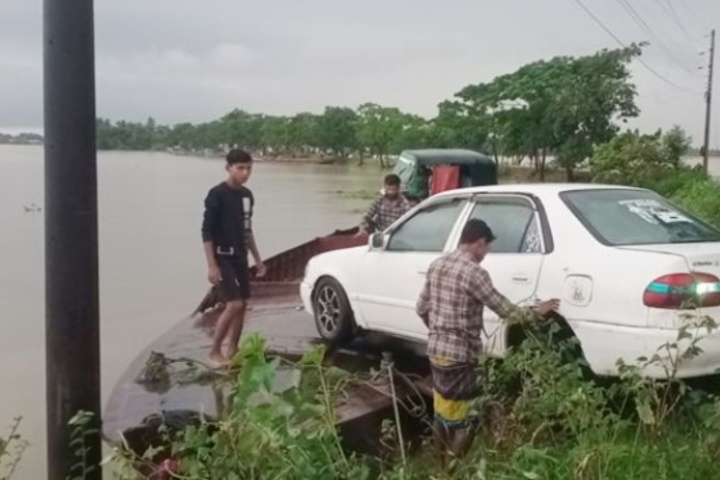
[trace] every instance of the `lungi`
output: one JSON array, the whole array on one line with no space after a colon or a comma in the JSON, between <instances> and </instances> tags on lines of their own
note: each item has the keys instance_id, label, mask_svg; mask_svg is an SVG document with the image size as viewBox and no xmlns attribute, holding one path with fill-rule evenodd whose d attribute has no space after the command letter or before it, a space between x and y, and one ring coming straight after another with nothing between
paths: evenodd
<instances>
[{"instance_id":1,"label":"lungi","mask_svg":"<svg viewBox=\"0 0 720 480\"><path fill-rule=\"evenodd\" d=\"M475 426L479 416L477 411L478 401L481 393L478 385L476 372L477 364L470 362L454 362L439 358L431 358L430 361L434 387L433 396L435 423L450 430L467 429Z\"/></svg>"}]
</instances>

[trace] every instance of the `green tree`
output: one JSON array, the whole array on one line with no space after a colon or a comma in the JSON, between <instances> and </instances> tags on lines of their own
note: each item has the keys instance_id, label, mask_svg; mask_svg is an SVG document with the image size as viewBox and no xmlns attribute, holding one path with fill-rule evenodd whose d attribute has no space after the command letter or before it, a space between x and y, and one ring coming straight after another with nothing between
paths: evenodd
<instances>
[{"instance_id":1,"label":"green tree","mask_svg":"<svg viewBox=\"0 0 720 480\"><path fill-rule=\"evenodd\" d=\"M628 66L632 59L641 53L640 47L634 45L627 48L615 50L604 50L593 55L575 59L567 66L567 74L560 77L562 82L558 85L559 95L551 110L551 115L554 119L555 134L558 141L556 152L558 163L566 169L570 181L575 167L590 157L594 146L607 141L614 137L619 130L618 120L624 122L640 113L635 103L636 89L630 81L630 74Z\"/></svg>"},{"instance_id":2,"label":"green tree","mask_svg":"<svg viewBox=\"0 0 720 480\"><path fill-rule=\"evenodd\" d=\"M357 148L358 142L357 137L358 115L354 110L344 107L329 106L325 108L323 115L318 120L318 138L320 147L331 152L335 155L342 158L346 158L351 151Z\"/></svg>"},{"instance_id":3,"label":"green tree","mask_svg":"<svg viewBox=\"0 0 720 480\"><path fill-rule=\"evenodd\" d=\"M271 150L275 153L286 153L290 144L289 120L287 117L269 116L264 118L261 129L261 144L264 154Z\"/></svg>"},{"instance_id":4,"label":"green tree","mask_svg":"<svg viewBox=\"0 0 720 480\"><path fill-rule=\"evenodd\" d=\"M239 109L235 109L220 119L223 143L240 146L240 147L252 150L259 148L262 144L262 126L265 116L260 114L252 114Z\"/></svg>"},{"instance_id":5,"label":"green tree","mask_svg":"<svg viewBox=\"0 0 720 480\"><path fill-rule=\"evenodd\" d=\"M663 135L662 130L651 134L641 134L637 131L628 131L616 136L607 142L595 147L590 164L595 181L650 186L663 178L672 177L680 170L684 168L682 164L682 157L690 147L691 141L686 132L679 127L675 127Z\"/></svg>"},{"instance_id":6,"label":"green tree","mask_svg":"<svg viewBox=\"0 0 720 480\"><path fill-rule=\"evenodd\" d=\"M318 117L311 113L299 113L291 118L287 126L288 132L288 146L292 149L291 153L296 155L301 154L318 147L320 143L319 138L319 126Z\"/></svg>"},{"instance_id":7,"label":"green tree","mask_svg":"<svg viewBox=\"0 0 720 480\"><path fill-rule=\"evenodd\" d=\"M692 143L692 139L680 126L674 125L662 138L662 145L667 160L672 166L676 168L680 167L682 157L690 151Z\"/></svg>"},{"instance_id":8,"label":"green tree","mask_svg":"<svg viewBox=\"0 0 720 480\"><path fill-rule=\"evenodd\" d=\"M392 151L394 142L402 133L407 120L406 116L396 107L385 107L372 103L367 103L360 106L358 110L359 119L357 133L359 145L362 150L378 157L381 168L385 168L387 157Z\"/></svg>"},{"instance_id":9,"label":"green tree","mask_svg":"<svg viewBox=\"0 0 720 480\"><path fill-rule=\"evenodd\" d=\"M401 128L392 141L390 150L392 154L399 154L405 149L428 148L435 146L435 124L419 116L410 114L403 114L399 119L402 123Z\"/></svg>"},{"instance_id":10,"label":"green tree","mask_svg":"<svg viewBox=\"0 0 720 480\"><path fill-rule=\"evenodd\" d=\"M470 122L479 130L483 129L493 133L493 139L501 145L507 154L531 157L543 178L547 154L554 154L559 164L566 169L570 181L574 169L590 156L594 145L607 141L617 133L616 121L635 116L639 113L634 101L636 93L634 85L629 82L630 74L627 66L632 58L640 54L640 47L634 46L616 50L603 50L591 56L579 57L556 57L548 61L539 61L523 66L516 72L498 77L488 84L470 85L456 94L462 106L461 110Z\"/></svg>"},{"instance_id":11,"label":"green tree","mask_svg":"<svg viewBox=\"0 0 720 480\"><path fill-rule=\"evenodd\" d=\"M455 99L442 102L438 107L438 114L433 121L434 128L432 134L433 143L439 148L467 148L477 150L482 150L486 147L486 143L490 132L491 118L480 105L476 104L468 93L464 91L456 94Z\"/></svg>"}]
</instances>

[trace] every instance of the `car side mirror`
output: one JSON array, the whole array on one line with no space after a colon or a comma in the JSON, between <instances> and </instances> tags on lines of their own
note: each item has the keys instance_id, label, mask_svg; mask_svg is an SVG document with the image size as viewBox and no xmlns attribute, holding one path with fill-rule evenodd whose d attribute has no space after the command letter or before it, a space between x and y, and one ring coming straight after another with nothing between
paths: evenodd
<instances>
[{"instance_id":1,"label":"car side mirror","mask_svg":"<svg viewBox=\"0 0 720 480\"><path fill-rule=\"evenodd\" d=\"M382 249L385 247L386 235L382 232L378 232L370 235L370 247L373 249Z\"/></svg>"}]
</instances>

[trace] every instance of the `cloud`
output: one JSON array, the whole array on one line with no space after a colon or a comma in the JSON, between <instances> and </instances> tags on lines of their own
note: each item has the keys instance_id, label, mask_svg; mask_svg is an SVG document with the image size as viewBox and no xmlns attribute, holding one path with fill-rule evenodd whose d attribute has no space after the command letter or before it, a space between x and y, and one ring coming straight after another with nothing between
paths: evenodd
<instances>
[{"instance_id":1,"label":"cloud","mask_svg":"<svg viewBox=\"0 0 720 480\"><path fill-rule=\"evenodd\" d=\"M557 55L581 55L618 45L570 0L531 1L469 0L408 0L349 2L326 0L243 2L220 0L205 3L194 0L96 0L97 114L115 119L143 120L149 116L166 123L209 120L235 108L272 113L318 111L328 104L358 105L370 100L431 116L437 104L467 84L488 81L528 62ZM39 1L3 0L0 5L0 127L42 124L42 14ZM707 42L698 32L697 23L688 9L675 9L693 37L692 43L658 5L643 4L636 7L657 38L652 38L615 2L586 2L598 17L624 42L652 40L643 59L663 76L693 93L703 91L703 72L686 73L677 61L678 57L690 71L705 59L692 55ZM699 139L702 122L702 96L679 92L638 65L634 66L643 114L635 123L645 129L682 123ZM698 0L691 3L694 13L704 18L720 18L720 1ZM658 45L657 39L674 52L672 56Z\"/></svg>"}]
</instances>

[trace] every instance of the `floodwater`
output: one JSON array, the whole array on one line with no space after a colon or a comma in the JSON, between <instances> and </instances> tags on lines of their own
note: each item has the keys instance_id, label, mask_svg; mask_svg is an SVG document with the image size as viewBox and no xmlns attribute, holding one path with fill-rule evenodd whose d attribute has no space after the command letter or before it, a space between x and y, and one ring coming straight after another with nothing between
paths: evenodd
<instances>
[{"instance_id":1,"label":"floodwater","mask_svg":"<svg viewBox=\"0 0 720 480\"><path fill-rule=\"evenodd\" d=\"M133 153L101 152L98 157L99 175L99 212L103 404L125 368L148 344L191 313L206 291L205 266L199 233L204 196L209 188L224 179L223 161L219 159L180 157L159 153ZM31 443L16 479L36 479L45 477L45 405L43 213L32 210L43 205L43 151L41 147L17 146L0 146L0 313L0 386L0 430L17 415L24 416L20 431ZM346 167L323 165L257 164L248 185L257 197L254 225L261 253L266 257L314 237L356 224L368 201L337 194L378 188L382 174L372 166L362 171Z\"/></svg>"}]
</instances>

